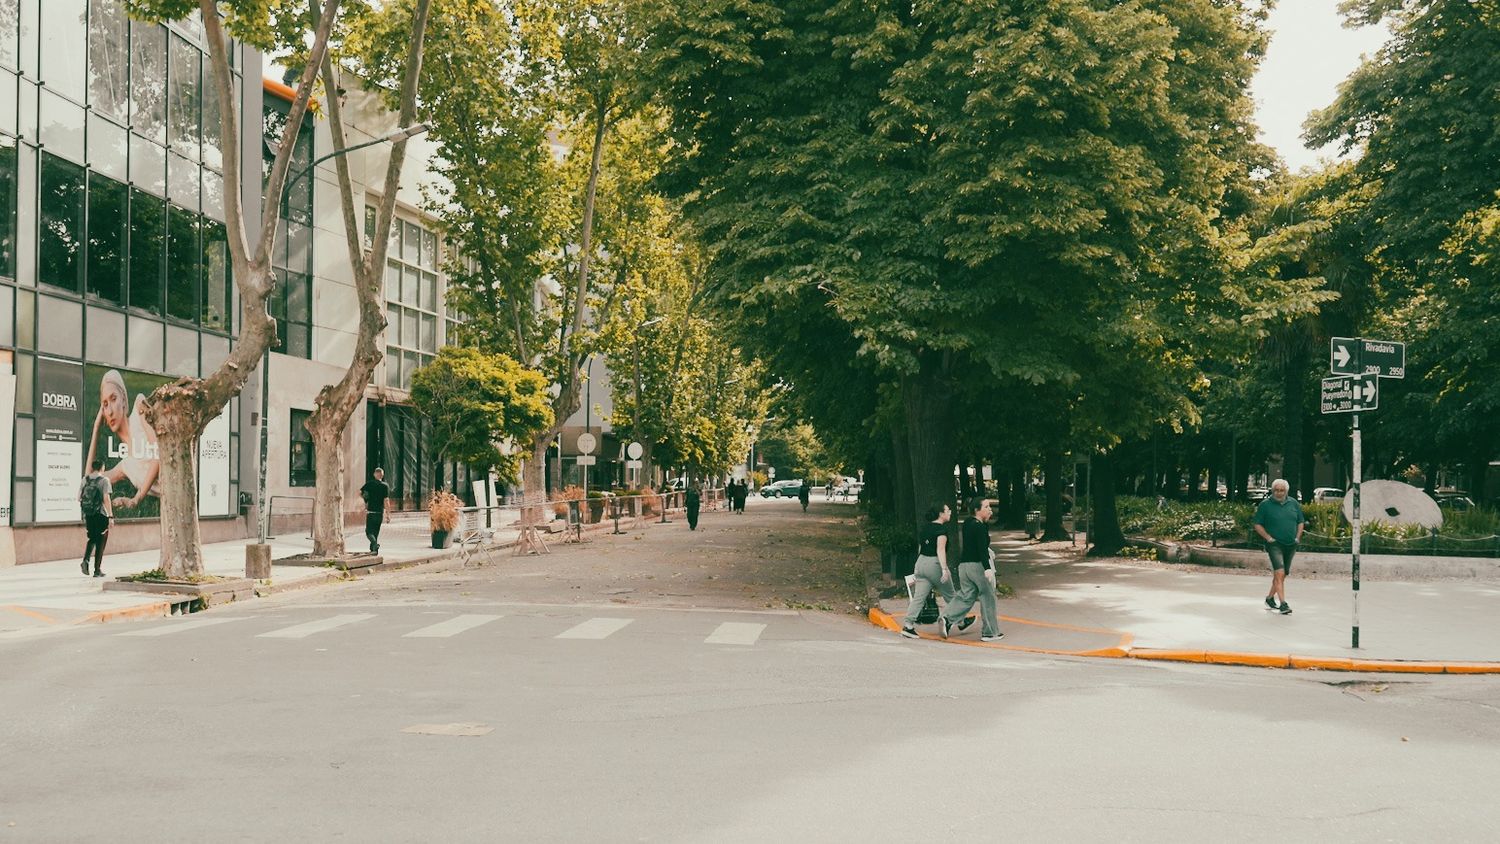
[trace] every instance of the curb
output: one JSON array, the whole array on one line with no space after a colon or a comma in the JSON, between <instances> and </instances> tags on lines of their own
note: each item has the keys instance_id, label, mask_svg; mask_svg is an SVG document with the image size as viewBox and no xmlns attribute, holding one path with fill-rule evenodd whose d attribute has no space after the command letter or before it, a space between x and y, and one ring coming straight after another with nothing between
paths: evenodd
<instances>
[{"instance_id":1,"label":"curb","mask_svg":"<svg viewBox=\"0 0 1500 844\"><path fill-rule=\"evenodd\" d=\"M1285 654L1262 654L1243 652L1182 649L1131 648L1132 634L1109 630L1077 627L1002 616L1006 622L1059 629L1121 635L1121 641L1116 646L1086 651L1035 648L965 640L944 639L929 633L921 633L919 638L962 645L1049 655L1131 659L1300 670L1315 670L1369 673L1453 674L1457 675L1500 674L1500 662L1452 662L1361 659L1344 657L1308 657ZM900 632L901 625L893 616L878 608L870 608L869 620L875 626L894 632Z\"/></svg>"}]
</instances>

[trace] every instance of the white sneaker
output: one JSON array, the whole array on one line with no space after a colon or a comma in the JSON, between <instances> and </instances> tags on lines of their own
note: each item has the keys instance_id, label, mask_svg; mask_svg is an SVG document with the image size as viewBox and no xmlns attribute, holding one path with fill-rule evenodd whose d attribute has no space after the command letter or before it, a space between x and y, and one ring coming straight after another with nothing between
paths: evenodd
<instances>
[{"instance_id":1,"label":"white sneaker","mask_svg":"<svg viewBox=\"0 0 1500 844\"><path fill-rule=\"evenodd\" d=\"M991 636L987 635L981 636L981 642L995 642L1004 638L1004 633L1002 632Z\"/></svg>"}]
</instances>

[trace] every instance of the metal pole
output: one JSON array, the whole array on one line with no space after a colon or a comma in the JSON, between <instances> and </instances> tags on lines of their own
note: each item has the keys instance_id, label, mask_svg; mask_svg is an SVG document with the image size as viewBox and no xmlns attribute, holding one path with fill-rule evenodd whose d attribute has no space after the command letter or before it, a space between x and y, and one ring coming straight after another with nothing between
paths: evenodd
<instances>
[{"instance_id":1,"label":"metal pole","mask_svg":"<svg viewBox=\"0 0 1500 844\"><path fill-rule=\"evenodd\" d=\"M1362 447L1358 413L1353 413L1352 418L1352 539L1351 544L1353 609L1351 647L1356 649L1360 647L1359 597L1360 593L1360 563L1361 529L1360 492L1362 456Z\"/></svg>"},{"instance_id":2,"label":"metal pole","mask_svg":"<svg viewBox=\"0 0 1500 844\"><path fill-rule=\"evenodd\" d=\"M264 545L268 543L269 533L269 512L266 505L268 432L269 345L261 362L262 374L260 396L260 417L259 458L257 490L258 518L258 543Z\"/></svg>"}]
</instances>

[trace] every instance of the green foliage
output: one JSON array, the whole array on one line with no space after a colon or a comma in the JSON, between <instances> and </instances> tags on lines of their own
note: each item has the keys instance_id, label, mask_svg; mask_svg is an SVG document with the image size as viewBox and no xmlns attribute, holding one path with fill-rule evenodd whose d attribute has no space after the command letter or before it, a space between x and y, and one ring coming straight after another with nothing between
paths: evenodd
<instances>
[{"instance_id":1,"label":"green foliage","mask_svg":"<svg viewBox=\"0 0 1500 844\"><path fill-rule=\"evenodd\" d=\"M470 348L449 346L441 349L432 362L415 373L411 393L414 405L431 419L438 453L445 459L494 468L504 477L513 480L517 466L516 456L503 453L498 444L505 441L524 442L551 423L551 410L547 402L545 379L533 370L526 369L505 355L489 354Z\"/></svg>"},{"instance_id":2,"label":"green foliage","mask_svg":"<svg viewBox=\"0 0 1500 844\"><path fill-rule=\"evenodd\" d=\"M1166 500L1159 508L1155 499L1135 496L1120 496L1116 502L1122 531L1127 535L1179 540L1245 539L1250 529L1250 521L1254 513L1254 506L1245 503L1219 501L1199 502L1182 502Z\"/></svg>"}]
</instances>

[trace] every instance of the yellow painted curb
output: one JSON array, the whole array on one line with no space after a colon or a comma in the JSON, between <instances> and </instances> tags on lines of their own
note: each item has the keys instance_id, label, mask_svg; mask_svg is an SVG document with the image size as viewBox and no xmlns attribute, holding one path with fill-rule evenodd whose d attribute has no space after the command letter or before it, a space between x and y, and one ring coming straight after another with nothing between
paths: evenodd
<instances>
[{"instance_id":1,"label":"yellow painted curb","mask_svg":"<svg viewBox=\"0 0 1500 844\"><path fill-rule=\"evenodd\" d=\"M81 624L116 621L128 619L162 617L170 613L171 602L162 602L153 604L141 605L112 610L105 610L92 613L75 623Z\"/></svg>"},{"instance_id":2,"label":"yellow painted curb","mask_svg":"<svg viewBox=\"0 0 1500 844\"><path fill-rule=\"evenodd\" d=\"M1359 659L1344 657L1315 657L1190 649L1131 648L1134 635L1106 629L1080 627L1002 616L1009 623L1081 632L1120 635L1120 642L1112 647L1082 651L1038 648L961 639L945 639L930 633L920 633L919 638L973 647L980 647L1046 655L1133 659L1288 669L1381 673L1463 674L1467 675L1500 674L1500 662L1446 662ZM877 607L871 607L868 616L873 625L898 633L902 626L895 618Z\"/></svg>"}]
</instances>

